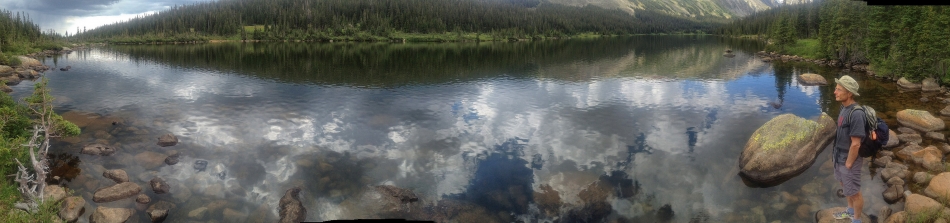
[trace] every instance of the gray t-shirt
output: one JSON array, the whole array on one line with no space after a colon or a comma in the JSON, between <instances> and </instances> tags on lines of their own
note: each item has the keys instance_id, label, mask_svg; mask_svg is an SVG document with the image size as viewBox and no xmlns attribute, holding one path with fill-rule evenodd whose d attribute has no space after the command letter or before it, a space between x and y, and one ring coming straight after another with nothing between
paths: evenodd
<instances>
[{"instance_id":1,"label":"gray t-shirt","mask_svg":"<svg viewBox=\"0 0 950 223\"><path fill-rule=\"evenodd\" d=\"M855 110L852 114L851 110L857 106L857 102L841 109L839 113L837 124L835 145L833 153L834 155L834 161L835 165L845 165L850 148L852 136L859 137L863 140L867 136L867 132L865 130L865 115L864 110ZM850 112L850 118L848 117Z\"/></svg>"}]
</instances>

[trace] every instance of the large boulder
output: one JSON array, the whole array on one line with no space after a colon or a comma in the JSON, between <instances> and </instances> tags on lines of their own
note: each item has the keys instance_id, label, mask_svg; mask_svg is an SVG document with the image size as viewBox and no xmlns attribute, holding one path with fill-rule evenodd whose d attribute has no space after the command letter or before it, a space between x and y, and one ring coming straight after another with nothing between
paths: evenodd
<instances>
[{"instance_id":1,"label":"large boulder","mask_svg":"<svg viewBox=\"0 0 950 223\"><path fill-rule=\"evenodd\" d=\"M61 208L58 214L61 218L67 222L76 222L80 216L84 214L85 208L85 201L82 197L76 196L72 196L65 199L61 206Z\"/></svg>"},{"instance_id":2,"label":"large boulder","mask_svg":"<svg viewBox=\"0 0 950 223\"><path fill-rule=\"evenodd\" d=\"M80 153L83 154L94 155L105 156L109 156L115 153L116 151L114 147L109 146L97 143L93 143L95 144L90 144L86 146L82 149Z\"/></svg>"},{"instance_id":3,"label":"large boulder","mask_svg":"<svg viewBox=\"0 0 950 223\"><path fill-rule=\"evenodd\" d=\"M950 200L950 172L945 172L939 174L931 179L930 180L929 184L925 190L925 194L931 195L934 197L944 200Z\"/></svg>"},{"instance_id":4,"label":"large boulder","mask_svg":"<svg viewBox=\"0 0 950 223\"><path fill-rule=\"evenodd\" d=\"M14 86L19 84L22 80L21 78L15 75L11 75L13 76L1 77L0 76L0 81L2 81L4 82L6 86Z\"/></svg>"},{"instance_id":5,"label":"large boulder","mask_svg":"<svg viewBox=\"0 0 950 223\"><path fill-rule=\"evenodd\" d=\"M922 91L940 91L940 87L936 80L933 78L925 78L921 83L921 87Z\"/></svg>"},{"instance_id":6,"label":"large boulder","mask_svg":"<svg viewBox=\"0 0 950 223\"><path fill-rule=\"evenodd\" d=\"M944 121L931 115L928 111L907 109L897 112L896 116L900 124L920 131L925 132L939 131L944 129L945 125Z\"/></svg>"},{"instance_id":7,"label":"large boulder","mask_svg":"<svg viewBox=\"0 0 950 223\"><path fill-rule=\"evenodd\" d=\"M279 210L278 210L280 218L279 223L288 223L301 222L306 220L307 211L299 199L299 192L301 191L300 187L294 187L286 191L284 195L279 201Z\"/></svg>"},{"instance_id":8,"label":"large boulder","mask_svg":"<svg viewBox=\"0 0 950 223\"><path fill-rule=\"evenodd\" d=\"M798 82L803 85L807 86L820 85L827 85L828 83L826 79L822 76L817 74L811 73L805 73L807 74L802 74L798 75Z\"/></svg>"},{"instance_id":9,"label":"large boulder","mask_svg":"<svg viewBox=\"0 0 950 223\"><path fill-rule=\"evenodd\" d=\"M945 207L934 199L918 194L911 194L906 198L905 209L908 215L913 216L921 215L929 212L938 211L942 211Z\"/></svg>"},{"instance_id":10,"label":"large boulder","mask_svg":"<svg viewBox=\"0 0 950 223\"><path fill-rule=\"evenodd\" d=\"M123 208L111 208L99 206L95 210L93 214L89 216L89 221L92 223L122 223L127 221L131 217L133 213L133 209Z\"/></svg>"},{"instance_id":11,"label":"large boulder","mask_svg":"<svg viewBox=\"0 0 950 223\"><path fill-rule=\"evenodd\" d=\"M19 66L22 67L26 67L43 66L43 64L39 61L35 59L29 57L23 56L19 56L17 57L20 61L21 62Z\"/></svg>"},{"instance_id":12,"label":"large boulder","mask_svg":"<svg viewBox=\"0 0 950 223\"><path fill-rule=\"evenodd\" d=\"M834 120L823 112L817 121L808 120L791 114L784 114L776 117L766 123L754 132L745 146L739 158L740 175L748 185L765 187L777 185L803 172L813 164L818 154L833 141L834 132L836 127Z\"/></svg>"},{"instance_id":13,"label":"large boulder","mask_svg":"<svg viewBox=\"0 0 950 223\"><path fill-rule=\"evenodd\" d=\"M164 147L173 146L177 144L178 140L176 136L175 135L168 133L170 134L165 134L159 137L157 145Z\"/></svg>"},{"instance_id":14,"label":"large boulder","mask_svg":"<svg viewBox=\"0 0 950 223\"><path fill-rule=\"evenodd\" d=\"M843 219L837 220L831 215L834 213L844 211L848 208L845 207L834 207L832 208L822 209L815 214L815 222L822 223L850 223L852 219ZM870 217L866 213L862 213L861 218L862 222L872 222Z\"/></svg>"},{"instance_id":15,"label":"large boulder","mask_svg":"<svg viewBox=\"0 0 950 223\"><path fill-rule=\"evenodd\" d=\"M131 197L141 192L142 188L137 184L130 182L124 182L112 186L99 189L94 193L93 197L93 201L99 203L110 202L119 200Z\"/></svg>"},{"instance_id":16,"label":"large boulder","mask_svg":"<svg viewBox=\"0 0 950 223\"><path fill-rule=\"evenodd\" d=\"M898 81L897 83L898 85L899 86L906 89L920 89L921 87L921 85L917 83L914 83L910 81L903 77L901 77Z\"/></svg>"},{"instance_id":17,"label":"large boulder","mask_svg":"<svg viewBox=\"0 0 950 223\"><path fill-rule=\"evenodd\" d=\"M15 70L11 67L3 65L0 65L0 77L4 77L13 76Z\"/></svg>"}]
</instances>

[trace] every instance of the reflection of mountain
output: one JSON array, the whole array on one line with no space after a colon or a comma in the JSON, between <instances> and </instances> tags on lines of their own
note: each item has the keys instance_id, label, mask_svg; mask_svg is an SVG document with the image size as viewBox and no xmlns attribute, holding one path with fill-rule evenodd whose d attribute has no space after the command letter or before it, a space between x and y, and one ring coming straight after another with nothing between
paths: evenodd
<instances>
[{"instance_id":1,"label":"reflection of mountain","mask_svg":"<svg viewBox=\"0 0 950 223\"><path fill-rule=\"evenodd\" d=\"M459 81L467 81L498 76L519 77L539 76L571 81L614 76L667 76L673 78L719 78L725 59L721 54L729 45L750 51L758 49L754 42L725 42L717 37L673 36L612 38L589 40L543 41L523 43L397 44L377 43L230 43L187 45L156 45L115 46L111 48L120 55L136 60L149 60L180 67L220 70L287 82L376 87L391 87L412 84L435 84ZM681 45L689 39L691 44Z\"/></svg>"}]
</instances>

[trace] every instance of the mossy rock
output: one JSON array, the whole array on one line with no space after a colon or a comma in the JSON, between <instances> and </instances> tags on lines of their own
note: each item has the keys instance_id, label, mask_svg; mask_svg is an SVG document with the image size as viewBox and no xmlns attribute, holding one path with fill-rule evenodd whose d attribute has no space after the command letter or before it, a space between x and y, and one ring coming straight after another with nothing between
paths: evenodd
<instances>
[{"instance_id":1,"label":"mossy rock","mask_svg":"<svg viewBox=\"0 0 950 223\"><path fill-rule=\"evenodd\" d=\"M900 124L904 126L924 132L928 132L939 131L945 129L945 122L939 118L935 117L928 111L910 109L907 109L897 112L896 116Z\"/></svg>"},{"instance_id":2,"label":"mossy rock","mask_svg":"<svg viewBox=\"0 0 950 223\"><path fill-rule=\"evenodd\" d=\"M838 212L844 211L848 208L844 207L832 207L834 208L829 208L818 211L815 216L815 222L822 223L850 223L853 221L850 219L835 219L832 214ZM863 212L861 218L862 222L873 222L869 216Z\"/></svg>"},{"instance_id":3,"label":"mossy rock","mask_svg":"<svg viewBox=\"0 0 950 223\"><path fill-rule=\"evenodd\" d=\"M814 163L817 155L832 143L836 126L834 120L823 112L817 121L809 120L790 114L784 114L774 118L766 123L754 132L746 144L740 156L739 163L740 170L739 174L749 186L758 187L768 187L777 185L803 172Z\"/></svg>"},{"instance_id":4,"label":"mossy rock","mask_svg":"<svg viewBox=\"0 0 950 223\"><path fill-rule=\"evenodd\" d=\"M811 73L808 73L804 74L798 75L798 82L803 85L807 86L822 85L827 85L828 83L826 79L822 76L817 74Z\"/></svg>"}]
</instances>

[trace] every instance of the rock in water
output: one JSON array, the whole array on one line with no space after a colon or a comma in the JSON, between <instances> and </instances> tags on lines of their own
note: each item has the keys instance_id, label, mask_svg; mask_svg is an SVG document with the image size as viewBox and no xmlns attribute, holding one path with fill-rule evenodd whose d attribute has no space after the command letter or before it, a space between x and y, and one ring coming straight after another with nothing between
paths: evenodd
<instances>
[{"instance_id":1,"label":"rock in water","mask_svg":"<svg viewBox=\"0 0 950 223\"><path fill-rule=\"evenodd\" d=\"M104 156L108 156L113 154L117 151L112 147L97 143L96 143L85 146L80 153L82 154L95 155Z\"/></svg>"},{"instance_id":2,"label":"rock in water","mask_svg":"<svg viewBox=\"0 0 950 223\"><path fill-rule=\"evenodd\" d=\"M799 83L806 86L819 85L826 85L828 84L826 79L822 76L817 74L811 73L808 73L804 74L798 75L798 79Z\"/></svg>"},{"instance_id":3,"label":"rock in water","mask_svg":"<svg viewBox=\"0 0 950 223\"><path fill-rule=\"evenodd\" d=\"M852 219L846 219L836 220L832 215L833 213L838 212L844 211L848 208L844 207L832 207L834 208L829 208L818 211L815 216L815 222L822 223L850 223ZM869 216L863 212L861 218L862 222L873 222Z\"/></svg>"},{"instance_id":4,"label":"rock in water","mask_svg":"<svg viewBox=\"0 0 950 223\"><path fill-rule=\"evenodd\" d=\"M749 186L766 187L777 185L803 172L813 164L818 154L833 141L834 132L836 127L834 120L823 112L817 122L809 120L790 114L784 114L774 118L755 131L750 138L740 156L739 163L740 170L739 174Z\"/></svg>"},{"instance_id":5,"label":"rock in water","mask_svg":"<svg viewBox=\"0 0 950 223\"><path fill-rule=\"evenodd\" d=\"M177 145L178 141L177 137L172 134L168 133L170 134L165 134L159 137L157 145L164 147L172 146Z\"/></svg>"},{"instance_id":6,"label":"rock in water","mask_svg":"<svg viewBox=\"0 0 950 223\"><path fill-rule=\"evenodd\" d=\"M891 148L896 147L899 145L900 141L897 134L892 130L887 131L889 132L888 142L884 146L884 148Z\"/></svg>"},{"instance_id":7,"label":"rock in water","mask_svg":"<svg viewBox=\"0 0 950 223\"><path fill-rule=\"evenodd\" d=\"M150 180L150 185L153 191L157 194L161 194L168 193L170 187L163 179L156 177Z\"/></svg>"},{"instance_id":8,"label":"rock in water","mask_svg":"<svg viewBox=\"0 0 950 223\"><path fill-rule=\"evenodd\" d=\"M114 201L119 200L133 196L141 192L141 187L137 184L130 182L124 182L108 187L99 189L95 192L93 197L93 201L97 203L111 202Z\"/></svg>"},{"instance_id":9,"label":"rock in water","mask_svg":"<svg viewBox=\"0 0 950 223\"><path fill-rule=\"evenodd\" d=\"M82 197L77 196L73 196L65 199L61 206L59 214L60 217L67 222L75 222L79 217L83 215L84 211L85 201Z\"/></svg>"},{"instance_id":10,"label":"rock in water","mask_svg":"<svg viewBox=\"0 0 950 223\"><path fill-rule=\"evenodd\" d=\"M892 204L900 200L904 195L903 190L903 186L901 185L892 185L886 189L882 194L884 199L888 204Z\"/></svg>"},{"instance_id":11,"label":"rock in water","mask_svg":"<svg viewBox=\"0 0 950 223\"><path fill-rule=\"evenodd\" d=\"M133 209L123 208L112 208L104 207L100 206L95 209L94 213L89 216L89 221L92 223L115 223L126 222L133 213Z\"/></svg>"},{"instance_id":12,"label":"rock in water","mask_svg":"<svg viewBox=\"0 0 950 223\"><path fill-rule=\"evenodd\" d=\"M126 172L126 171L119 169L114 169L112 170L107 170L103 172L103 177L110 179L118 183L128 182L129 178Z\"/></svg>"},{"instance_id":13,"label":"rock in water","mask_svg":"<svg viewBox=\"0 0 950 223\"><path fill-rule=\"evenodd\" d=\"M282 223L300 222L305 221L306 215L307 213L305 208L299 200L299 193L302 189L299 187L294 187L286 191L284 196L279 200L279 214L280 218L279 222Z\"/></svg>"},{"instance_id":14,"label":"rock in water","mask_svg":"<svg viewBox=\"0 0 950 223\"><path fill-rule=\"evenodd\" d=\"M945 127L945 122L942 120L931 115L928 111L908 109L904 109L906 110L899 111L896 115L898 122L902 125L924 132L931 132L943 130Z\"/></svg>"},{"instance_id":15,"label":"rock in water","mask_svg":"<svg viewBox=\"0 0 950 223\"><path fill-rule=\"evenodd\" d=\"M178 163L180 159L180 153L177 153L179 152L172 150L174 151L170 151L168 157L163 161L168 165L174 165Z\"/></svg>"},{"instance_id":16,"label":"rock in water","mask_svg":"<svg viewBox=\"0 0 950 223\"><path fill-rule=\"evenodd\" d=\"M921 85L910 81L903 77L899 79L897 83L898 85L899 86L906 89L920 89L921 87Z\"/></svg>"}]
</instances>

